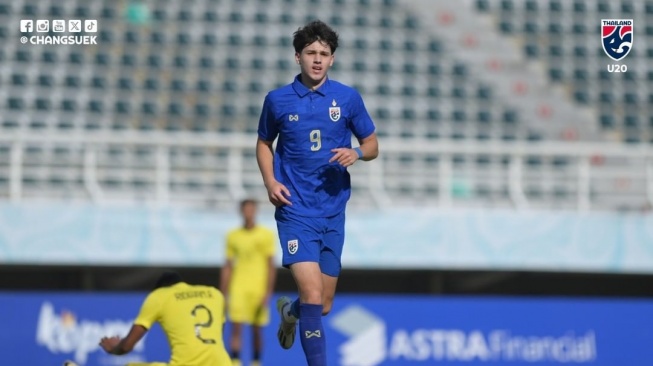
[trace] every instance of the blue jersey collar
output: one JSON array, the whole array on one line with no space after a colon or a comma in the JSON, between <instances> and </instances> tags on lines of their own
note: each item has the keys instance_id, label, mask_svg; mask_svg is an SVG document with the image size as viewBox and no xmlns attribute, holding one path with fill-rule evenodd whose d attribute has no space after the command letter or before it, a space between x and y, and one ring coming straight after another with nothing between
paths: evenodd
<instances>
[{"instance_id":1,"label":"blue jersey collar","mask_svg":"<svg viewBox=\"0 0 653 366\"><path fill-rule=\"evenodd\" d=\"M301 74L298 74L293 81L292 86L296 93L301 97L308 95L312 91L304 85L300 80ZM325 81L318 89L314 91L322 95L326 95L329 88L330 82L328 75Z\"/></svg>"}]
</instances>

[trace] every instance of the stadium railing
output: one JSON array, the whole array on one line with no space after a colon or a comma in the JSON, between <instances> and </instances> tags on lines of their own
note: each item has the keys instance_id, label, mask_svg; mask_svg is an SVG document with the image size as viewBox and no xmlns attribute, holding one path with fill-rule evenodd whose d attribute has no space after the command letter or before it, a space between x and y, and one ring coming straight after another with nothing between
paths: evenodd
<instances>
[{"instance_id":1,"label":"stadium railing","mask_svg":"<svg viewBox=\"0 0 653 366\"><path fill-rule=\"evenodd\" d=\"M532 142L520 141L462 141L413 138L385 138L380 141L381 157L370 164L359 164L353 167L352 189L361 192L362 199L353 202L355 206L383 207L412 205L445 207L494 206L538 209L613 210L618 209L639 210L653 208L653 146L641 144L541 141ZM221 199L232 202L246 195L265 194L254 158L255 135L243 133L219 134L200 134L188 132L149 132L103 133L79 134L31 134L12 133L0 135L0 197L15 202L40 196L38 192L26 195L26 170L55 171L63 167L46 156L40 163L27 166L26 157L31 146L75 147L73 154L78 154L78 169L70 173L78 183L84 197L98 203L119 197L111 194L112 187L102 180L107 168L98 162L98 155L113 147L136 147L152 152L152 158L133 164L128 156L126 163L117 163L111 168L119 174L142 177L138 184L150 193L144 200L160 203L181 202L196 204L208 201L210 192L220 189L224 194ZM171 152L176 149L192 149L185 161L174 163ZM185 190L171 189L178 177L189 177ZM201 157L217 150L222 151L222 160L206 160ZM44 191L56 192L58 187L46 184ZM216 178L224 183L211 185L206 181ZM29 179L46 179L45 172Z\"/></svg>"}]
</instances>

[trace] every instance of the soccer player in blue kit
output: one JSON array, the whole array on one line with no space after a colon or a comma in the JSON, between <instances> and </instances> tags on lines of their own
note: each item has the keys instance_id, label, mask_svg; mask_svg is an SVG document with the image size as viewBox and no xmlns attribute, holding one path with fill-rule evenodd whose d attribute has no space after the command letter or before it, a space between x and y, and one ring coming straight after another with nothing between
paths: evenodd
<instances>
[{"instance_id":1,"label":"soccer player in blue kit","mask_svg":"<svg viewBox=\"0 0 653 366\"><path fill-rule=\"evenodd\" d=\"M301 70L292 83L270 92L265 99L259 123L256 153L259 166L270 200L276 207L275 216L283 254L282 266L289 268L298 288L299 298L293 301L285 296L277 300L277 307L282 321L277 336L282 347L288 349L294 344L296 323L299 319L300 339L309 366L326 366L326 343L321 317L331 310L341 266L341 257L344 241L345 208L351 192L350 177L347 168L359 160L370 161L378 156L378 144L374 124L367 111L359 93L354 89L328 78L327 73L334 62L334 54L338 45L338 34L322 21L314 21L295 31L293 41L296 61ZM359 146L352 149L352 134L357 138ZM273 149L273 141L278 138L277 147Z\"/></svg>"}]
</instances>

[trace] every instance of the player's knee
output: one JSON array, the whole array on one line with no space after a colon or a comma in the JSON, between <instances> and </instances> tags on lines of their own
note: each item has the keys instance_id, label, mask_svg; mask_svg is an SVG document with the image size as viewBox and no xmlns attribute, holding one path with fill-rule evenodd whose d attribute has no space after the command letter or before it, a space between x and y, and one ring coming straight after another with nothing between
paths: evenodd
<instances>
[{"instance_id":1,"label":"player's knee","mask_svg":"<svg viewBox=\"0 0 653 366\"><path fill-rule=\"evenodd\" d=\"M300 295L301 301L302 303L311 304L321 304L322 302L322 293L321 289L308 289L300 291Z\"/></svg>"}]
</instances>

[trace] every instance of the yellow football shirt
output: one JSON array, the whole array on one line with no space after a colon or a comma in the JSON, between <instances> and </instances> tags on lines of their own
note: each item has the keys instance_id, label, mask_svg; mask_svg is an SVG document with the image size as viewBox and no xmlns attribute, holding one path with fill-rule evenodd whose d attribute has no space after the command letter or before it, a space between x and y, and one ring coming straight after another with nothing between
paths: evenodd
<instances>
[{"instance_id":1,"label":"yellow football shirt","mask_svg":"<svg viewBox=\"0 0 653 366\"><path fill-rule=\"evenodd\" d=\"M233 270L229 288L230 292L255 294L263 296L266 290L268 277L268 261L270 257L274 256L276 247L274 233L270 230L262 226L256 226L251 229L242 228L234 229L228 233L226 243L226 258L233 261Z\"/></svg>"},{"instance_id":2,"label":"yellow football shirt","mask_svg":"<svg viewBox=\"0 0 653 366\"><path fill-rule=\"evenodd\" d=\"M231 362L223 343L223 325L225 321L225 306L223 294L215 288L209 286L191 285L181 282L172 286L159 288L149 294L143 304L139 314L134 323L150 329L155 322L159 322L167 336L171 350L170 366L230 366Z\"/></svg>"}]
</instances>

